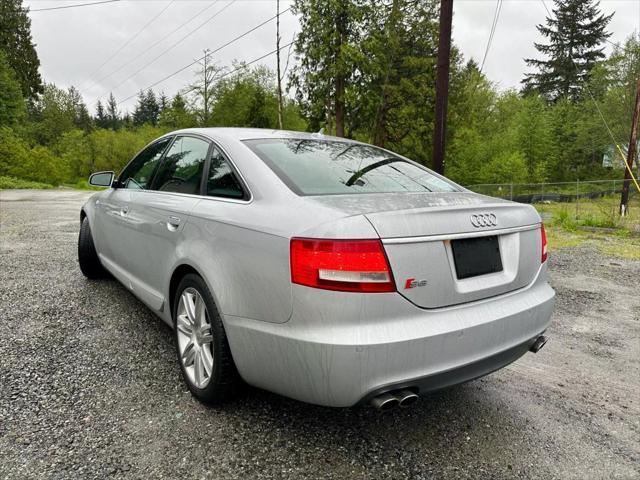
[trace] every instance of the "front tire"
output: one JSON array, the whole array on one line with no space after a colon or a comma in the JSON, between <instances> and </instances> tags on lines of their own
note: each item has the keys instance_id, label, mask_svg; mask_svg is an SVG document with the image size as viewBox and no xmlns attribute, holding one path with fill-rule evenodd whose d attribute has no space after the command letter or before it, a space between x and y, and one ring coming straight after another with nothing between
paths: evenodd
<instances>
[{"instance_id":1,"label":"front tire","mask_svg":"<svg viewBox=\"0 0 640 480\"><path fill-rule=\"evenodd\" d=\"M210 405L223 403L235 397L241 385L241 381L233 361L222 321L210 291L201 277L194 274L187 274L178 285L173 304L173 315L175 342L178 360L184 380L192 394L200 401Z\"/></svg>"},{"instance_id":2,"label":"front tire","mask_svg":"<svg viewBox=\"0 0 640 480\"><path fill-rule=\"evenodd\" d=\"M93 240L89 224L88 218L84 217L82 220L78 241L78 259L80 268L85 277L92 279L104 278L107 274L98 257Z\"/></svg>"}]
</instances>

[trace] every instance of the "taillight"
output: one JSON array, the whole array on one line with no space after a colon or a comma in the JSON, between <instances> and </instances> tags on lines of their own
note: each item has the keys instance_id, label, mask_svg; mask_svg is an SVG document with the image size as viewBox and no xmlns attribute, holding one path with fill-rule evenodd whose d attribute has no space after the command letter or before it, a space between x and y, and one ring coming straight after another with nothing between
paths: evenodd
<instances>
[{"instance_id":1,"label":"taillight","mask_svg":"<svg viewBox=\"0 0 640 480\"><path fill-rule=\"evenodd\" d=\"M542 244L541 251L541 263L543 263L547 260L548 256L547 249L547 239L544 224L541 223L541 246Z\"/></svg>"},{"instance_id":2,"label":"taillight","mask_svg":"<svg viewBox=\"0 0 640 480\"><path fill-rule=\"evenodd\" d=\"M291 278L293 283L323 289L352 292L392 292L396 290L392 274L382 244L379 240L328 240L293 238L290 245L291 267Z\"/></svg>"}]
</instances>

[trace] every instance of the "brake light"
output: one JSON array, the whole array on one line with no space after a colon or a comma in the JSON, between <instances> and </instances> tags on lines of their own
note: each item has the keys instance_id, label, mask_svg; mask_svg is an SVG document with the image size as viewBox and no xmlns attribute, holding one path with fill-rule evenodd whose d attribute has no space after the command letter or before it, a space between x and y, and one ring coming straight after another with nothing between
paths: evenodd
<instances>
[{"instance_id":1,"label":"brake light","mask_svg":"<svg viewBox=\"0 0 640 480\"><path fill-rule=\"evenodd\" d=\"M548 256L547 249L547 239L544 224L541 223L541 246L542 244L541 251L541 263L543 263L547 260Z\"/></svg>"},{"instance_id":2,"label":"brake light","mask_svg":"<svg viewBox=\"0 0 640 480\"><path fill-rule=\"evenodd\" d=\"M323 289L352 292L392 292L396 290L392 274L382 244L379 240L329 240L294 238L290 245L291 277L292 283Z\"/></svg>"}]
</instances>

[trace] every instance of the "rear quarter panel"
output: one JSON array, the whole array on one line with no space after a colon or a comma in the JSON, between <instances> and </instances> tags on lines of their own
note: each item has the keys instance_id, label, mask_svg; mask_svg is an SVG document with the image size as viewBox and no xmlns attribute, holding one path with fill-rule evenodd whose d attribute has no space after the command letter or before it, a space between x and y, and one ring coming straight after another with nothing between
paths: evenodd
<instances>
[{"instance_id":1,"label":"rear quarter panel","mask_svg":"<svg viewBox=\"0 0 640 480\"><path fill-rule=\"evenodd\" d=\"M176 266L182 263L191 265L203 275L210 288L219 309L226 316L235 316L276 323L286 322L290 318L292 305L289 263L289 238L270 232L260 223L273 222L273 217L268 208L256 203L237 203L211 199L203 199L194 207L176 251Z\"/></svg>"}]
</instances>

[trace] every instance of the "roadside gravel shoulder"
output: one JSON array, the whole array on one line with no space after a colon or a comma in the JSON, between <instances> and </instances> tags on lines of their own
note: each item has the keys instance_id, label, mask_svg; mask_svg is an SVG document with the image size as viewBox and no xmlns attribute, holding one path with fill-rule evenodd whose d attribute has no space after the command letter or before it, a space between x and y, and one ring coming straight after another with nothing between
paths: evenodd
<instances>
[{"instance_id":1,"label":"roadside gravel shoulder","mask_svg":"<svg viewBox=\"0 0 640 480\"><path fill-rule=\"evenodd\" d=\"M559 295L548 344L538 355L528 354L514 364L483 379L423 398L413 407L382 415L368 408L334 410L307 405L253 389L235 403L212 409L195 402L180 378L170 330L114 280L87 281L78 270L76 252L80 206L91 192L51 191L0 193L0 479L70 478L393 478L640 478L640 262L607 258L588 246L552 252L550 262L551 282Z\"/></svg>"}]
</instances>

